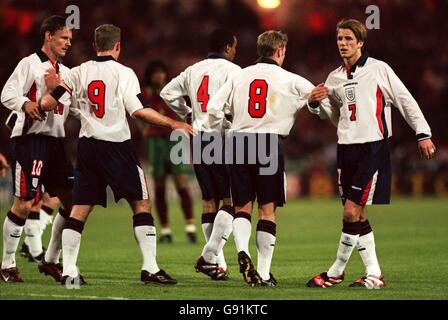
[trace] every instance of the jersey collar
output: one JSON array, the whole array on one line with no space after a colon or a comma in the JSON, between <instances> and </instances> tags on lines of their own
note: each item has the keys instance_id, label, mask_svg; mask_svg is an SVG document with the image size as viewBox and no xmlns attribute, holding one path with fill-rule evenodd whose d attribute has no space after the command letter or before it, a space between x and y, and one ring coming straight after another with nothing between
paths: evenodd
<instances>
[{"instance_id":1,"label":"jersey collar","mask_svg":"<svg viewBox=\"0 0 448 320\"><path fill-rule=\"evenodd\" d=\"M47 61L51 61L50 62L56 70L57 73L59 73L60 66L59 65L59 61L53 62L50 59L45 52L42 51L42 49L35 50L37 55L41 61L43 63Z\"/></svg>"},{"instance_id":2,"label":"jersey collar","mask_svg":"<svg viewBox=\"0 0 448 320\"><path fill-rule=\"evenodd\" d=\"M102 62L111 60L114 61L116 60L110 55L106 56L96 56L94 60L98 62Z\"/></svg>"},{"instance_id":3,"label":"jersey collar","mask_svg":"<svg viewBox=\"0 0 448 320\"><path fill-rule=\"evenodd\" d=\"M261 57L255 62L258 63L262 63L271 64L279 66L277 62L272 59L263 57Z\"/></svg>"},{"instance_id":4,"label":"jersey collar","mask_svg":"<svg viewBox=\"0 0 448 320\"><path fill-rule=\"evenodd\" d=\"M211 52L207 55L206 59L226 59L226 56L225 58L224 54L216 52Z\"/></svg>"},{"instance_id":5,"label":"jersey collar","mask_svg":"<svg viewBox=\"0 0 448 320\"><path fill-rule=\"evenodd\" d=\"M369 56L368 52L364 52L360 58L356 61L356 63L351 66L350 69L346 69L348 68L344 65L343 64L341 68L346 71L348 79L353 79L353 74L358 66L363 67L365 64Z\"/></svg>"},{"instance_id":6,"label":"jersey collar","mask_svg":"<svg viewBox=\"0 0 448 320\"><path fill-rule=\"evenodd\" d=\"M49 57L40 49L39 49L35 51L37 52L36 53L39 58L41 61L42 62L50 61Z\"/></svg>"}]
</instances>

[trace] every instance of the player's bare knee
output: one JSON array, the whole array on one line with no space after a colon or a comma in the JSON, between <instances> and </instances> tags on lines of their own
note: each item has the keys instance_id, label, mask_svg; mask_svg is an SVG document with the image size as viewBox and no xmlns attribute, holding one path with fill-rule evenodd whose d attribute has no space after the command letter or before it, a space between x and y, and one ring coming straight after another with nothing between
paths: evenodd
<instances>
[{"instance_id":1,"label":"player's bare knee","mask_svg":"<svg viewBox=\"0 0 448 320\"><path fill-rule=\"evenodd\" d=\"M232 201L233 200L229 197L230 198L224 198L223 201L223 205L233 206Z\"/></svg>"},{"instance_id":2,"label":"player's bare knee","mask_svg":"<svg viewBox=\"0 0 448 320\"><path fill-rule=\"evenodd\" d=\"M275 211L271 208L264 208L262 207L258 209L259 216L261 220L267 220L275 223L275 220L276 216Z\"/></svg>"},{"instance_id":3,"label":"player's bare knee","mask_svg":"<svg viewBox=\"0 0 448 320\"><path fill-rule=\"evenodd\" d=\"M216 212L217 210L216 205L214 199L210 199L212 200L204 200L203 203L203 213L205 213Z\"/></svg>"},{"instance_id":4,"label":"player's bare knee","mask_svg":"<svg viewBox=\"0 0 448 320\"><path fill-rule=\"evenodd\" d=\"M18 216L23 219L27 218L30 212L33 205L33 200L29 200L27 201L22 199L16 198L15 198L13 204L12 209L11 211Z\"/></svg>"},{"instance_id":5,"label":"player's bare knee","mask_svg":"<svg viewBox=\"0 0 448 320\"><path fill-rule=\"evenodd\" d=\"M132 201L128 201L134 214L142 213L143 212L151 212L151 204L148 198L144 200Z\"/></svg>"}]
</instances>

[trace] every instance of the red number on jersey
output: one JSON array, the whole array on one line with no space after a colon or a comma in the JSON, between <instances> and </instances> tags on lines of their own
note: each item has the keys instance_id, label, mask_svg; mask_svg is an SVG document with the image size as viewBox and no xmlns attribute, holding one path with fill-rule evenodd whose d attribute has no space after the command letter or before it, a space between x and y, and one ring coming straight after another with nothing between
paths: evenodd
<instances>
[{"instance_id":1,"label":"red number on jersey","mask_svg":"<svg viewBox=\"0 0 448 320\"><path fill-rule=\"evenodd\" d=\"M349 104L348 107L349 111L351 111L350 120L352 121L356 121L356 104Z\"/></svg>"},{"instance_id":2,"label":"red number on jersey","mask_svg":"<svg viewBox=\"0 0 448 320\"><path fill-rule=\"evenodd\" d=\"M103 117L105 113L105 91L106 87L104 82L101 80L93 80L88 86L88 97L89 99L92 103L92 109L96 117L100 118L104 118Z\"/></svg>"},{"instance_id":3,"label":"red number on jersey","mask_svg":"<svg viewBox=\"0 0 448 320\"><path fill-rule=\"evenodd\" d=\"M203 78L200 86L197 93L197 101L201 104L201 108L202 112L207 112L207 106L210 99L210 96L208 92L209 82L209 76L206 74Z\"/></svg>"},{"instance_id":4,"label":"red number on jersey","mask_svg":"<svg viewBox=\"0 0 448 320\"><path fill-rule=\"evenodd\" d=\"M248 111L252 118L261 118L265 115L266 111L268 87L267 81L258 79L252 82L250 86Z\"/></svg>"},{"instance_id":5,"label":"red number on jersey","mask_svg":"<svg viewBox=\"0 0 448 320\"><path fill-rule=\"evenodd\" d=\"M53 110L54 114L56 114L63 115L64 109L64 105L62 103L58 103L57 107Z\"/></svg>"}]
</instances>

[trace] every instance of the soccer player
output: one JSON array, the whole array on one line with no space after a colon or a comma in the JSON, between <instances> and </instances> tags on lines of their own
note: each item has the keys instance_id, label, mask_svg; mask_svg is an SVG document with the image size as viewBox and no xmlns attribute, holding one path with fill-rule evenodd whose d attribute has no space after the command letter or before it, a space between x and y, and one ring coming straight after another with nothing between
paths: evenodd
<instances>
[{"instance_id":1,"label":"soccer player","mask_svg":"<svg viewBox=\"0 0 448 320\"><path fill-rule=\"evenodd\" d=\"M70 211L72 200L73 168L65 152L62 139L65 135L64 123L69 113L70 101L65 99L50 113L42 113L37 102L46 90L44 75L48 68L53 68L54 72L64 77L69 70L59 62L60 58L64 57L71 45L72 31L65 26L65 17L57 16L51 16L43 21L40 31L43 42L41 49L21 60L4 86L1 96L1 100L4 106L11 110L15 111L17 118L12 129L11 140L12 156L11 163L14 201L11 209L8 213L3 226L3 256L0 273L0 278L6 282L23 282L16 266L15 255L25 223L29 219L26 233L29 238L30 251L34 259L41 261L39 268L40 272L51 275L56 281L60 280L61 270L58 245L65 218L60 211L56 217L52 229L52 240L43 260L42 243L40 233L39 211L31 215L31 209L34 201L39 202L45 189L51 196L58 196L65 208Z\"/></svg>"},{"instance_id":2,"label":"soccer player","mask_svg":"<svg viewBox=\"0 0 448 320\"><path fill-rule=\"evenodd\" d=\"M166 198L166 182L168 174L172 174L186 222L185 231L189 242L193 243L197 243L196 231L196 227L194 223L193 206L190 190L188 183L188 168L186 164L174 164L170 159L170 151L174 143L170 139L171 129L162 127L150 126L144 132L145 136L148 137L148 154L149 162L152 168L151 172L155 182L155 205L161 226L159 242L172 243L172 234L169 223L168 214L168 206ZM146 68L144 78L144 87L142 92L144 96L154 110L173 119L178 118L175 112L168 107L159 94L162 88L166 85L168 76L168 69L165 63L159 60L155 60L149 62Z\"/></svg>"},{"instance_id":3,"label":"soccer player","mask_svg":"<svg viewBox=\"0 0 448 320\"><path fill-rule=\"evenodd\" d=\"M233 33L227 30L217 29L210 36L210 52L207 58L189 67L178 76L170 81L163 89L160 94L170 107L183 119L191 117L193 128L202 133L220 131L221 127L211 127L208 123L208 102L224 84L232 74L240 70L240 67L233 63L236 53L237 39ZM201 189L203 202L202 221L202 228L206 242L209 242L213 229L218 228L225 230L224 240L229 236L232 230L233 210L230 195L230 186L227 170L225 164L215 164L195 163L194 168L198 183ZM222 250L218 254L217 262L212 263L214 253L207 249L207 243L195 265L196 270L209 276L214 280L228 280L227 267ZM191 107L187 106L184 96L188 96L191 102ZM201 150L207 146L207 142L201 141ZM224 201L223 206L219 208L220 200Z\"/></svg>"},{"instance_id":4,"label":"soccer player","mask_svg":"<svg viewBox=\"0 0 448 320\"><path fill-rule=\"evenodd\" d=\"M316 101L310 105L310 110L320 114L322 118L329 117L337 126L338 141L337 156L337 168L339 188L343 205L343 226L336 260L330 268L308 281L307 287L328 287L342 282L345 274L344 270L353 250L356 246L366 268L366 275L352 283L351 287L365 287L379 289L385 285L384 278L377 259L373 232L366 215L366 206L373 204L390 204L391 172L389 145L388 141L392 134L391 121L391 105L396 107L416 134L419 149L426 159L432 159L436 149L431 140L431 130L415 100L388 64L371 57L363 50L367 34L365 26L359 21L352 19L343 19L338 24L336 30L339 53L344 64L330 73L325 83L315 88L310 96Z\"/></svg>"},{"instance_id":5,"label":"soccer player","mask_svg":"<svg viewBox=\"0 0 448 320\"><path fill-rule=\"evenodd\" d=\"M284 161L282 150L282 141L289 133L293 125L297 111L307 105L308 95L314 87L308 80L281 68L285 58L288 39L286 34L278 31L267 31L258 36L257 49L260 58L255 65L245 68L232 78L210 101L209 106L211 125L224 119L225 110L229 109L233 119L231 128L228 133L229 136L247 135L252 144L234 145L234 155L243 153L246 158L253 156L248 150L252 150L257 153L262 149L262 136L276 143L269 151L278 165L274 173L262 173L264 166L259 156L253 164L246 160L244 164L229 164L232 196L236 212L233 222L233 229L240 269L244 279L250 286L274 286L278 283L270 272L270 268L276 240L276 208L285 204L285 184ZM249 242L251 234L251 216L255 199L258 203L258 212L260 219L257 224L256 243L258 254L257 271L253 266L249 250ZM250 147L258 143L257 150Z\"/></svg>"},{"instance_id":6,"label":"soccer player","mask_svg":"<svg viewBox=\"0 0 448 320\"><path fill-rule=\"evenodd\" d=\"M175 284L178 282L157 266L156 258L156 231L153 220L145 176L130 141L130 131L125 112L148 123L193 132L191 125L170 119L149 108L143 108L147 105L142 96L138 80L133 70L117 62L121 51L121 29L111 24L104 24L96 28L94 34L94 42L97 53L96 58L70 70L63 83L57 86L60 80L50 69L46 77L47 86L54 89L43 97L41 105L44 110L53 109L64 96L72 95L73 106L78 110L81 124L75 173L73 208L62 234L63 262L63 276L60 284L77 284L82 281L76 265L82 234L86 220L95 205L107 206L106 186L110 186L114 193L115 201L125 197L134 212L133 219L134 235L143 256L143 263L140 279L145 283Z\"/></svg>"},{"instance_id":7,"label":"soccer player","mask_svg":"<svg viewBox=\"0 0 448 320\"><path fill-rule=\"evenodd\" d=\"M39 221L40 231L41 237L47 226L52 224L53 220L53 210L61 203L57 197L50 198L50 196L45 192L42 199L38 202L34 202L31 208L29 216L24 226L25 234L30 233L30 227L31 229L31 234L34 234L32 229L38 225L30 217L39 217ZM25 236L25 238L20 251L20 255L25 258L27 258L29 262L35 262L40 260L38 259L34 259L33 256L37 257L42 256L42 251L46 251L44 247L40 250L32 254L30 251L30 240L32 237ZM12 111L6 120L5 125L12 131L14 127L18 117L18 113L16 111Z\"/></svg>"}]
</instances>

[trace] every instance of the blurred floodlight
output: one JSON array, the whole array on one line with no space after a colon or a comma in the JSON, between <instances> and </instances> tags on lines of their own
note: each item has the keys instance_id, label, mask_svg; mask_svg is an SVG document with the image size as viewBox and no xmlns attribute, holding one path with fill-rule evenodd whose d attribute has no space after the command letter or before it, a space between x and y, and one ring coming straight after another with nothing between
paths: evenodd
<instances>
[{"instance_id":1,"label":"blurred floodlight","mask_svg":"<svg viewBox=\"0 0 448 320\"><path fill-rule=\"evenodd\" d=\"M257 0L258 5L263 8L266 9L274 9L278 7L281 3L281 0Z\"/></svg>"}]
</instances>

